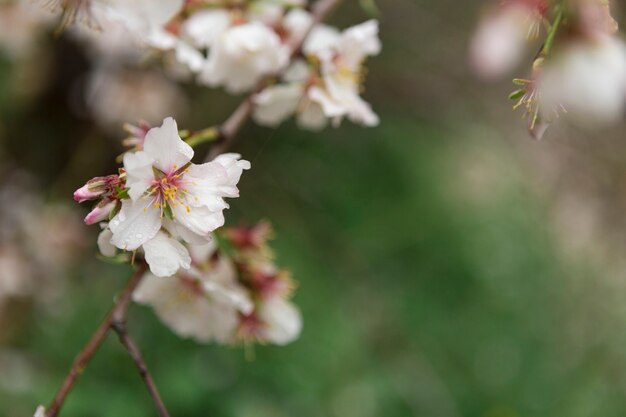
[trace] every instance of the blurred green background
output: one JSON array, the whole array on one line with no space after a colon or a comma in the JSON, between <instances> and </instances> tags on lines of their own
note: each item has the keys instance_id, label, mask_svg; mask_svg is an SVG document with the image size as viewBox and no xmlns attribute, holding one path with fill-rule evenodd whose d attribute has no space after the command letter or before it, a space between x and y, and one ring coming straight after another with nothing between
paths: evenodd
<instances>
[{"instance_id":1,"label":"blurred green background","mask_svg":"<svg viewBox=\"0 0 626 417\"><path fill-rule=\"evenodd\" d=\"M226 220L231 224L271 219L278 238L273 242L280 264L290 268L299 285L295 299L305 317L302 338L287 347L256 346L251 361L242 348L200 345L176 338L147 308L133 306L129 326L138 341L172 416L257 417L479 416L484 417L625 416L626 403L626 279L624 274L626 163L622 126L599 132L576 132L563 124L553 127L543 142L532 142L506 99L511 84L484 85L474 79L466 66L466 46L484 4L478 1L379 0L383 53L370 61L366 95L383 121L379 128L367 129L348 124L319 133L300 131L290 122L273 131L248 125L234 148L254 165L241 182L241 198L233 201ZM123 132L101 129L74 101L90 64L74 40L43 35L44 52L19 65L5 58L0 66L1 184L6 187L20 170L30 172L46 201L71 203L71 193L87 179L114 170ZM128 267L106 264L94 258L97 230L85 227L87 245L74 260L67 286L51 308L41 308L26 298L4 304L0 314L0 416L30 416L38 403L46 404L53 396L77 351L85 343L131 271ZM82 376L60 415L68 417L106 416L135 417L155 415L152 404L129 358L112 335ZM239 99L185 84L191 105L178 124L195 130L222 121ZM343 28L369 18L357 2L347 2L333 15L332 22ZM31 92L39 77L28 70L45 65L47 77ZM13 210L10 201L3 200L3 211ZM76 208L78 219L88 209Z\"/></svg>"}]
</instances>

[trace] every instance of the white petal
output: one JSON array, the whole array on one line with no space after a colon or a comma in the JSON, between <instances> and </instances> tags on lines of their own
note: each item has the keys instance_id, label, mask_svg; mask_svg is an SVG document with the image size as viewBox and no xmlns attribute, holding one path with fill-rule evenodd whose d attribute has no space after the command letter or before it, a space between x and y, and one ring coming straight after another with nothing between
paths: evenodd
<instances>
[{"instance_id":1,"label":"white petal","mask_svg":"<svg viewBox=\"0 0 626 417\"><path fill-rule=\"evenodd\" d=\"M311 101L315 102L320 105L325 115L330 118L337 117L344 115L346 111L345 107L339 102L335 100L330 96L328 92L318 87L311 87L308 92L308 97Z\"/></svg>"},{"instance_id":2,"label":"white petal","mask_svg":"<svg viewBox=\"0 0 626 417\"><path fill-rule=\"evenodd\" d=\"M300 8L294 8L288 12L285 16L283 20L283 25L289 34L292 41L299 41L305 34L312 21L312 17L310 13Z\"/></svg>"},{"instance_id":3,"label":"white petal","mask_svg":"<svg viewBox=\"0 0 626 417\"><path fill-rule=\"evenodd\" d=\"M184 22L182 29L183 33L190 38L197 47L203 48L212 46L218 36L219 36L231 26L231 13L224 9L216 10L202 10L194 14Z\"/></svg>"},{"instance_id":4,"label":"white petal","mask_svg":"<svg viewBox=\"0 0 626 417\"><path fill-rule=\"evenodd\" d=\"M213 211L222 210L228 207L222 198L227 197L233 198L239 196L239 191L237 185L244 170L250 169L250 163L245 160L240 160L241 155L232 153L219 155L211 162L199 165L191 165L185 176L190 195L198 199L191 202L192 206L203 205Z\"/></svg>"},{"instance_id":5,"label":"white petal","mask_svg":"<svg viewBox=\"0 0 626 417\"><path fill-rule=\"evenodd\" d=\"M272 127L277 126L294 113L301 98L304 92L302 84L292 84L272 86L265 89L254 97L255 109L254 107L253 118L259 124Z\"/></svg>"},{"instance_id":6,"label":"white petal","mask_svg":"<svg viewBox=\"0 0 626 417\"><path fill-rule=\"evenodd\" d=\"M40 405L41 406L38 406L35 413L33 417L45 417L45 410L44 406Z\"/></svg>"},{"instance_id":7,"label":"white petal","mask_svg":"<svg viewBox=\"0 0 626 417\"><path fill-rule=\"evenodd\" d=\"M150 267L151 272L156 276L161 277L168 277L174 275L180 268L189 269L191 263L191 259L186 247L176 240L169 237L164 233L158 233L154 238L143 244L146 261Z\"/></svg>"},{"instance_id":8,"label":"white petal","mask_svg":"<svg viewBox=\"0 0 626 417\"><path fill-rule=\"evenodd\" d=\"M198 264L203 264L207 262L217 249L217 245L215 239L211 239L209 242L201 245L190 245L189 250L191 257L194 262Z\"/></svg>"},{"instance_id":9,"label":"white petal","mask_svg":"<svg viewBox=\"0 0 626 417\"><path fill-rule=\"evenodd\" d=\"M212 211L204 206L190 207L189 211L184 205L179 204L174 208L172 208L174 216L175 222L179 223L194 233L201 236L206 236L211 232L224 225L224 217L222 211Z\"/></svg>"},{"instance_id":10,"label":"white petal","mask_svg":"<svg viewBox=\"0 0 626 417\"><path fill-rule=\"evenodd\" d=\"M336 46L340 38L340 34L338 30L332 27L325 25L317 25L311 32L305 41L303 48L304 54L318 54L321 52L331 49Z\"/></svg>"},{"instance_id":11,"label":"white petal","mask_svg":"<svg viewBox=\"0 0 626 417\"><path fill-rule=\"evenodd\" d=\"M192 245L203 245L211 240L210 236L202 236L195 233L191 231L182 225L176 222L172 221L168 219L163 219L163 227L175 238L179 238Z\"/></svg>"},{"instance_id":12,"label":"white petal","mask_svg":"<svg viewBox=\"0 0 626 417\"><path fill-rule=\"evenodd\" d=\"M254 305L246 293L238 288L236 289L221 285L219 283L211 281L203 282L203 287L209 296L213 298L230 304L240 311L244 314L249 314L254 310Z\"/></svg>"},{"instance_id":13,"label":"white petal","mask_svg":"<svg viewBox=\"0 0 626 417\"><path fill-rule=\"evenodd\" d=\"M112 244L111 241L113 234L107 227L106 229L102 230L97 239L97 242L99 250L102 255L108 257L114 257L117 251L117 247Z\"/></svg>"},{"instance_id":14,"label":"white petal","mask_svg":"<svg viewBox=\"0 0 626 417\"><path fill-rule=\"evenodd\" d=\"M154 237L161 227L160 209L155 207L148 200L140 199L136 201L128 200L123 200L121 211L110 221L109 226L113 234L111 243L121 249L132 251L138 248L143 244Z\"/></svg>"},{"instance_id":15,"label":"white petal","mask_svg":"<svg viewBox=\"0 0 626 417\"><path fill-rule=\"evenodd\" d=\"M366 56L370 56L377 55L381 49L381 43L378 37L378 21L374 20L370 20L345 30L341 35L338 46L338 50L344 61L352 68L356 70Z\"/></svg>"},{"instance_id":16,"label":"white petal","mask_svg":"<svg viewBox=\"0 0 626 417\"><path fill-rule=\"evenodd\" d=\"M259 313L260 317L268 326L265 333L265 338L272 343L279 345L284 345L296 340L301 331L302 325L302 321L300 313L294 305L280 298L276 297L265 303L261 308Z\"/></svg>"},{"instance_id":17,"label":"white petal","mask_svg":"<svg viewBox=\"0 0 626 417\"><path fill-rule=\"evenodd\" d=\"M152 306L159 318L177 334L182 337L191 337L201 342L216 340L222 342L227 342L231 340L239 322L239 313L233 306L220 302L210 300L202 291L198 291L185 283L177 276L168 279L158 278L151 274L146 274L133 294L133 298L136 302Z\"/></svg>"},{"instance_id":18,"label":"white petal","mask_svg":"<svg viewBox=\"0 0 626 417\"><path fill-rule=\"evenodd\" d=\"M317 103L307 99L302 102L302 103L299 109L298 114L297 123L301 128L318 131L327 126L328 120L321 106Z\"/></svg>"},{"instance_id":19,"label":"white petal","mask_svg":"<svg viewBox=\"0 0 626 417\"><path fill-rule=\"evenodd\" d=\"M173 118L169 117L163 120L162 126L153 128L149 130L146 136L144 144L144 151L155 160L155 166L163 172L170 172L185 165L192 159L194 152L192 148L180 138L176 122Z\"/></svg>"},{"instance_id":20,"label":"white petal","mask_svg":"<svg viewBox=\"0 0 626 417\"><path fill-rule=\"evenodd\" d=\"M195 73L200 71L203 67L205 62L204 56L197 50L190 45L181 41L177 43L176 50L176 59L180 62L187 65L191 71Z\"/></svg>"},{"instance_id":21,"label":"white petal","mask_svg":"<svg viewBox=\"0 0 626 417\"><path fill-rule=\"evenodd\" d=\"M228 177L231 184L236 185L239 181L243 170L248 170L252 167L249 161L241 159L241 155L236 153L225 153L217 156L213 161L223 166L227 171Z\"/></svg>"},{"instance_id":22,"label":"white petal","mask_svg":"<svg viewBox=\"0 0 626 417\"><path fill-rule=\"evenodd\" d=\"M130 153L126 153L124 156L124 167L127 175L126 186L131 199L136 200L141 197L146 190L150 187L154 178L152 167L154 163L154 159L145 152L141 151L140 152Z\"/></svg>"}]
</instances>

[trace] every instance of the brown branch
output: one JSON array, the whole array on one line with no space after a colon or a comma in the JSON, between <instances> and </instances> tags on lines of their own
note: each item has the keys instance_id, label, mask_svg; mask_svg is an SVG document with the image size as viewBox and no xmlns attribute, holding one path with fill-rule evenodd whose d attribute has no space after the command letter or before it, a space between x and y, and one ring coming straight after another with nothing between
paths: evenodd
<instances>
[{"instance_id":1,"label":"brown branch","mask_svg":"<svg viewBox=\"0 0 626 417\"><path fill-rule=\"evenodd\" d=\"M251 94L239 105L231 115L219 128L219 138L213 145L210 150L205 159L207 161L211 160L228 149L232 144L236 136L250 116L254 108L254 97L272 82L273 80L281 77L295 58L299 55L303 43L311 31L316 25L325 20L332 10L340 4L342 0L318 0L314 5L312 9L312 21L304 35L290 45L290 58L288 64L277 72L268 76L258 83Z\"/></svg>"},{"instance_id":2,"label":"brown branch","mask_svg":"<svg viewBox=\"0 0 626 417\"><path fill-rule=\"evenodd\" d=\"M113 306L105 318L96 330L91 338L75 359L67 376L46 412L46 417L56 417L79 376L84 370L105 339L114 322L126 316L126 312L133 292L141 280L147 268L146 262L140 262L139 265L125 287L115 301Z\"/></svg>"},{"instance_id":3,"label":"brown branch","mask_svg":"<svg viewBox=\"0 0 626 417\"><path fill-rule=\"evenodd\" d=\"M111 328L116 332L122 344L126 349L135 363L142 378L152 398L160 417L169 417L169 414L161 398L158 390L143 358L136 344L127 332L125 321L114 321Z\"/></svg>"}]
</instances>

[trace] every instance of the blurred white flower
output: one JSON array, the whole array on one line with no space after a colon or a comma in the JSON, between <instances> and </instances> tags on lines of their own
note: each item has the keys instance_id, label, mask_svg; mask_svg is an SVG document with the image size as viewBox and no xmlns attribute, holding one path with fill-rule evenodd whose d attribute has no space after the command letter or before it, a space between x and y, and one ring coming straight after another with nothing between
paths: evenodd
<instances>
[{"instance_id":1,"label":"blurred white flower","mask_svg":"<svg viewBox=\"0 0 626 417\"><path fill-rule=\"evenodd\" d=\"M361 24L350 28L341 33L335 29L324 25L317 26L312 32L303 45L303 52L318 61L319 67L316 72L303 61L296 61L289 69L282 80L286 83L268 87L255 97L255 108L253 116L258 123L271 126L277 125L296 111L299 125L308 129L317 130L326 126L328 118L338 125L345 116L352 121L367 126L376 126L379 122L378 116L373 112L370 105L361 98L363 63L366 58L380 53L381 45L378 36L378 23L374 19Z\"/></svg>"},{"instance_id":2,"label":"blurred white flower","mask_svg":"<svg viewBox=\"0 0 626 417\"><path fill-rule=\"evenodd\" d=\"M152 306L158 317L179 336L192 338L200 342L216 341L222 343L233 342L240 315L249 313L252 309L252 303L245 290L237 281L237 273L230 259L220 256L216 259L211 259L216 247L212 243L192 250L195 266L188 271L169 278L159 278L147 273L133 294L133 299L139 303Z\"/></svg>"},{"instance_id":3,"label":"blurred white flower","mask_svg":"<svg viewBox=\"0 0 626 417\"><path fill-rule=\"evenodd\" d=\"M282 43L280 37L270 28L259 22L250 22L229 28L221 34L213 43L205 66L200 73L199 79L202 83L212 86L223 86L229 93L240 93L251 89L262 77L277 71L286 65L289 58L289 51L287 46Z\"/></svg>"},{"instance_id":4,"label":"blurred white flower","mask_svg":"<svg viewBox=\"0 0 626 417\"><path fill-rule=\"evenodd\" d=\"M93 29L102 29L103 21L116 21L122 23L135 36L147 42L156 37L164 30L164 26L181 10L184 4L184 0L135 0L131 1L125 0L38 0L43 6L54 13L62 15L62 26L67 26L77 23L82 24Z\"/></svg>"},{"instance_id":5,"label":"blurred white flower","mask_svg":"<svg viewBox=\"0 0 626 417\"><path fill-rule=\"evenodd\" d=\"M626 108L626 44L618 37L604 36L596 39L578 39L557 48L550 60L546 61L539 79L539 88L541 92L541 108L544 113L558 106L562 106L565 111L564 116L579 126L592 127L613 123L623 118ZM548 118L550 114L543 114L544 118Z\"/></svg>"},{"instance_id":6,"label":"blurred white flower","mask_svg":"<svg viewBox=\"0 0 626 417\"><path fill-rule=\"evenodd\" d=\"M144 245L147 260L155 275L172 275L172 265L177 263L183 267L187 264L185 256L186 249L172 239L160 237L153 241L163 226L172 234L189 242L210 239L209 233L224 224L223 210L229 207L224 198L238 197L237 184L243 171L250 168L250 162L241 159L239 154L224 154L207 163L200 165L191 164L194 150L179 137L176 122L171 118L166 118L161 127L153 128L147 133L142 151L124 154L124 166L126 173L126 186L130 199L123 200L121 210L108 224L113 235L110 242L121 249L132 251Z\"/></svg>"},{"instance_id":7,"label":"blurred white flower","mask_svg":"<svg viewBox=\"0 0 626 417\"><path fill-rule=\"evenodd\" d=\"M40 405L41 406L38 406L33 417L45 417L45 413L46 411L44 406Z\"/></svg>"},{"instance_id":8,"label":"blurred white flower","mask_svg":"<svg viewBox=\"0 0 626 417\"><path fill-rule=\"evenodd\" d=\"M543 15L547 7L544 1L538 0L512 0L500 5L484 18L473 37L470 46L470 62L475 72L481 77L488 80L497 79L507 74L518 65L526 52L528 40L536 37L541 26Z\"/></svg>"},{"instance_id":9,"label":"blurred white flower","mask_svg":"<svg viewBox=\"0 0 626 417\"><path fill-rule=\"evenodd\" d=\"M9 179L7 184L0 188L0 307L8 300L16 298L25 298L34 299L47 307L53 307L57 298L64 291L67 272L76 260L84 245L84 234L77 213L65 206L48 204L39 198L34 187L25 176L17 175Z\"/></svg>"},{"instance_id":10,"label":"blurred white flower","mask_svg":"<svg viewBox=\"0 0 626 417\"><path fill-rule=\"evenodd\" d=\"M291 303L279 297L275 297L262 304L259 313L259 317L264 324L263 328L260 335L261 339L278 345L285 345L297 339L300 334L302 327L302 319L299 310Z\"/></svg>"},{"instance_id":11,"label":"blurred white flower","mask_svg":"<svg viewBox=\"0 0 626 417\"><path fill-rule=\"evenodd\" d=\"M157 71L139 71L105 68L96 69L87 80L86 97L87 105L97 122L102 126L117 132L122 124L130 120L144 120L151 124L155 124L161 121L168 115L183 117L189 106L186 96L176 84Z\"/></svg>"}]
</instances>

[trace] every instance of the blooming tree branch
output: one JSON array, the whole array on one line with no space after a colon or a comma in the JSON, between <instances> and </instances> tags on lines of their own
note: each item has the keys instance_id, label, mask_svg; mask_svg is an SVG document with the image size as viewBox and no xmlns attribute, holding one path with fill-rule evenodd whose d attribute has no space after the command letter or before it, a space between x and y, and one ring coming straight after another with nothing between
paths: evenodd
<instances>
[{"instance_id":1,"label":"blooming tree branch","mask_svg":"<svg viewBox=\"0 0 626 417\"><path fill-rule=\"evenodd\" d=\"M313 29L329 15L343 0L320 0L313 6L312 15L312 19L305 31L303 36L294 40L289 47L289 63L274 74L270 75L258 83L251 94L244 100L217 130L218 134L217 139L206 156L205 160L210 160L227 150L232 144L237 134L251 115L255 106L255 97L267 87L273 80L281 77L289 67L289 66L298 55L304 42Z\"/></svg>"},{"instance_id":2,"label":"blooming tree branch","mask_svg":"<svg viewBox=\"0 0 626 417\"><path fill-rule=\"evenodd\" d=\"M243 171L251 166L237 154L223 154L233 143L244 123L253 115L259 94L284 77L301 53L305 41L315 29L323 32L324 46L319 56L310 55L314 67L325 67L326 75L311 74L312 86L323 87L326 82L320 78L328 76L329 92L318 92L317 108L328 107L330 112L321 116L339 119L359 106L369 111L358 96L361 66L364 57L378 52L377 24L371 22L341 37L344 46L356 43L356 52L333 50L333 39L340 40L340 34L330 27L322 27L321 23L342 0L318 0L309 14L301 10L297 27L298 36L289 37L284 64L254 76L263 75L250 94L219 128L210 127L192 134L179 130L173 118L164 119L162 126L153 128L147 124L126 127L131 136L126 142L134 148L123 155L123 168L116 174L93 178L73 195L78 202L98 200L84 222L88 224L100 223L103 229L98 239L101 254L125 260L141 251L135 272L103 321L75 360L66 378L47 411L41 407L37 410L36 417L56 417L79 376L110 332L115 332L135 363L161 417L169 415L147 366L126 327L128 305L131 300L152 306L159 318L180 335L202 341L270 342L281 345L291 342L300 334L301 320L299 312L289 301L294 286L288 273L274 265L272 252L265 243L271 236L269 225L263 222L255 226L234 228L218 233L217 229L224 224L223 210L229 207L224 198L238 197L237 183ZM170 35L158 29L171 13L166 13L148 26L135 21L125 22L131 28L148 28L147 38L157 44L164 39L172 40ZM191 162L194 145L213 140L206 164L196 165ZM204 74L209 83L222 82L232 90L241 88L239 81L215 70ZM258 22L250 22L245 29L257 36L267 36L267 28L260 28ZM98 13L85 1L80 11L93 18ZM183 40L174 40L178 53L185 55ZM62 2L66 18L68 9L75 3ZM229 12L228 22L240 13L236 9ZM204 10L212 18L222 11ZM306 94L307 89L297 85L298 94ZM168 0L175 11L177 0ZM209 26L201 25L201 30L213 30ZM371 45L359 50L359 44Z\"/></svg>"}]
</instances>

